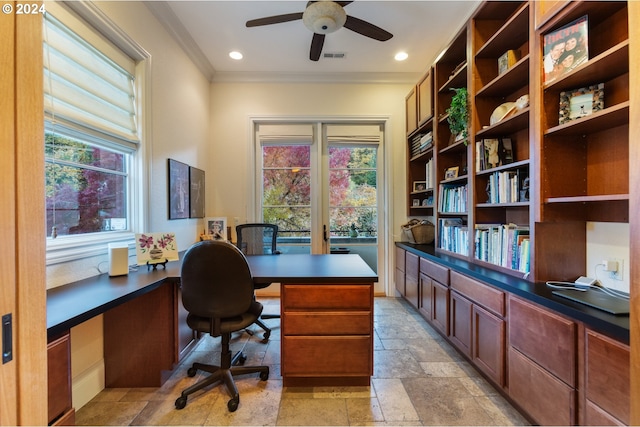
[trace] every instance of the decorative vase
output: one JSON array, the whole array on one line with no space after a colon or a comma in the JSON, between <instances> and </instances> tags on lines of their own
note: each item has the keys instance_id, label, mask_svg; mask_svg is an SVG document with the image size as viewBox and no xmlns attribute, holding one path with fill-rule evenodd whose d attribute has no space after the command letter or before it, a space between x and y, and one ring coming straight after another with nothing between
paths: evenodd
<instances>
[{"instance_id":1,"label":"decorative vase","mask_svg":"<svg viewBox=\"0 0 640 427\"><path fill-rule=\"evenodd\" d=\"M157 247L157 245L154 245L154 248L150 250L149 255L150 253L150 258L156 260L162 258L163 252L162 250Z\"/></svg>"}]
</instances>

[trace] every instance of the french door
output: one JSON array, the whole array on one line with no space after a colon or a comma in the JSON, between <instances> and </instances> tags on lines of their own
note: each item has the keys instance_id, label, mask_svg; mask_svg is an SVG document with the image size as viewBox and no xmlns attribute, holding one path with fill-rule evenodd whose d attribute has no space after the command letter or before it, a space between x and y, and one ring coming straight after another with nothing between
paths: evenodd
<instances>
[{"instance_id":1,"label":"french door","mask_svg":"<svg viewBox=\"0 0 640 427\"><path fill-rule=\"evenodd\" d=\"M374 271L378 271L379 254L380 207L383 203L379 182L381 182L381 149L384 134L381 123L354 122L324 123L320 122L292 123L267 122L256 124L256 159L257 217L262 221L279 225L278 249L283 253L332 253L336 254L357 253L369 264Z\"/></svg>"}]
</instances>

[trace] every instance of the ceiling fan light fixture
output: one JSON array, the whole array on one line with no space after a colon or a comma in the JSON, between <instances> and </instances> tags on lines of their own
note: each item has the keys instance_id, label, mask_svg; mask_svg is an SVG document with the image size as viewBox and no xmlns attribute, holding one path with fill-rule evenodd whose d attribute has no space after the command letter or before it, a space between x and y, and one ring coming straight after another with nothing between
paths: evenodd
<instances>
[{"instance_id":1,"label":"ceiling fan light fixture","mask_svg":"<svg viewBox=\"0 0 640 427\"><path fill-rule=\"evenodd\" d=\"M332 1L318 1L311 4L305 9L302 19L307 28L317 34L329 34L343 27L346 21L347 17L346 13L340 5Z\"/></svg>"}]
</instances>

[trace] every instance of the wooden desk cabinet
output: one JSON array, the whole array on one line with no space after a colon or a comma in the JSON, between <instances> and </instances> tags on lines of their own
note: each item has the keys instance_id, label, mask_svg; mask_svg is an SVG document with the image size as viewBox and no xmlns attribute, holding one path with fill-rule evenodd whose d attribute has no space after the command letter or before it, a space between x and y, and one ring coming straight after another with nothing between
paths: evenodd
<instances>
[{"instance_id":1,"label":"wooden desk cabinet","mask_svg":"<svg viewBox=\"0 0 640 427\"><path fill-rule=\"evenodd\" d=\"M369 385L373 369L373 283L369 284L282 284L281 301L282 328L281 355L281 367L284 386L361 385Z\"/></svg>"},{"instance_id":2,"label":"wooden desk cabinet","mask_svg":"<svg viewBox=\"0 0 640 427\"><path fill-rule=\"evenodd\" d=\"M58 337L50 340L47 347L48 365L48 420L49 425L73 425L75 421L75 412L72 406L71 381L70 368L70 336L68 332Z\"/></svg>"}]
</instances>

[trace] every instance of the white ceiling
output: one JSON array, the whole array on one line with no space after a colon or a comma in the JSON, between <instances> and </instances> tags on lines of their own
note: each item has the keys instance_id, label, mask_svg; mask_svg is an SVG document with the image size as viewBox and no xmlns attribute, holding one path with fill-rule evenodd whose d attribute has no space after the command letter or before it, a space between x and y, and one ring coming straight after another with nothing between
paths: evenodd
<instances>
[{"instance_id":1,"label":"white ceiling","mask_svg":"<svg viewBox=\"0 0 640 427\"><path fill-rule=\"evenodd\" d=\"M374 24L393 34L392 38L384 43L343 28L326 36L323 53L345 53L345 59L330 59L322 57L316 62L309 60L309 50L313 33L300 20L251 28L245 26L246 21L263 17L304 11L307 2L294 0L278 1L256 0L236 0L182 1L146 1L148 7L173 35L210 80L270 80L345 80L414 81L424 73L477 7L479 0L448 1L427 0L401 1L377 0L357 0L344 7L346 13ZM398 51L405 51L410 55L407 60L399 62L392 59ZM243 53L244 59L237 61L230 59L228 54L233 49Z\"/></svg>"}]
</instances>

